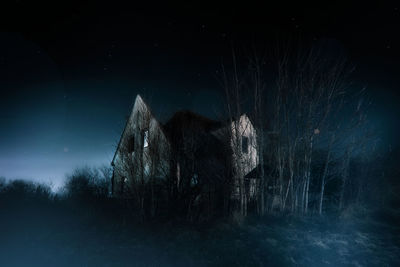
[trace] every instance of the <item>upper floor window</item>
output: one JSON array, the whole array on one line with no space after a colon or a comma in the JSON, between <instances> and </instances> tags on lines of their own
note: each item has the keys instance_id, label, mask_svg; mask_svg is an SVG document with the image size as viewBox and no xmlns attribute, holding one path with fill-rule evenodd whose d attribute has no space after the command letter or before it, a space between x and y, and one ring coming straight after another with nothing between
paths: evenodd
<instances>
[{"instance_id":1,"label":"upper floor window","mask_svg":"<svg viewBox=\"0 0 400 267\"><path fill-rule=\"evenodd\" d=\"M249 139L247 136L242 136L242 153L248 153Z\"/></svg>"},{"instance_id":2,"label":"upper floor window","mask_svg":"<svg viewBox=\"0 0 400 267\"><path fill-rule=\"evenodd\" d=\"M128 139L127 150L128 148L128 153L130 153L134 152L134 145L135 147L134 140L134 136L132 136Z\"/></svg>"},{"instance_id":3,"label":"upper floor window","mask_svg":"<svg viewBox=\"0 0 400 267\"><path fill-rule=\"evenodd\" d=\"M145 130L143 136L143 147L145 148L149 146L149 130Z\"/></svg>"}]
</instances>

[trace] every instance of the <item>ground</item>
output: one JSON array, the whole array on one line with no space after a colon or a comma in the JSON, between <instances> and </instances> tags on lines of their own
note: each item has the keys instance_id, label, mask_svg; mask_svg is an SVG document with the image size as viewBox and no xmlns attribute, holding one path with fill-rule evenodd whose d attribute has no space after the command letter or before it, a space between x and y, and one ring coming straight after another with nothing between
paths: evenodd
<instances>
[{"instance_id":1,"label":"ground","mask_svg":"<svg viewBox=\"0 0 400 267\"><path fill-rule=\"evenodd\" d=\"M358 218L353 217L314 216L300 218L292 216L270 216L260 219L249 219L241 225L236 225L223 221L197 225L175 222L139 224L128 223L124 220L114 221L104 217L93 216L89 211L70 214L54 212L49 216L39 216L36 212L31 214L26 211L21 213L15 212L9 213L8 219L1 222L0 265L5 266L400 266L400 227L394 223L400 218L393 212L379 212L364 218L357 213Z\"/></svg>"}]
</instances>

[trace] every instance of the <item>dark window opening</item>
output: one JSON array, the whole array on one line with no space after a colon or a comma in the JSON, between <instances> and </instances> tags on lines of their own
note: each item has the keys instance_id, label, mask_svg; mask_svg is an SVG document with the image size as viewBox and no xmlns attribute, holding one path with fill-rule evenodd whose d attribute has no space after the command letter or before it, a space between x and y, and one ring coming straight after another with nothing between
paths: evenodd
<instances>
[{"instance_id":1,"label":"dark window opening","mask_svg":"<svg viewBox=\"0 0 400 267\"><path fill-rule=\"evenodd\" d=\"M249 138L246 136L242 136L242 153L248 153Z\"/></svg>"},{"instance_id":2,"label":"dark window opening","mask_svg":"<svg viewBox=\"0 0 400 267\"><path fill-rule=\"evenodd\" d=\"M128 153L130 153L134 152L134 146L135 148L134 140L134 136L133 136L129 138L128 143Z\"/></svg>"},{"instance_id":3,"label":"dark window opening","mask_svg":"<svg viewBox=\"0 0 400 267\"><path fill-rule=\"evenodd\" d=\"M194 186L198 184L198 174L195 173L195 175L194 173L191 179L191 185Z\"/></svg>"}]
</instances>

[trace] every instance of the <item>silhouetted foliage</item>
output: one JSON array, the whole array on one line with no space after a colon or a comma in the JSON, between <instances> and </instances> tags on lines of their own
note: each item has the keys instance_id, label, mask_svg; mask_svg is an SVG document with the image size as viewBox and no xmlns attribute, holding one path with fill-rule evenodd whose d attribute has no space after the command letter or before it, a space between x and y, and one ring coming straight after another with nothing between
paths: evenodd
<instances>
[{"instance_id":1,"label":"silhouetted foliage","mask_svg":"<svg viewBox=\"0 0 400 267\"><path fill-rule=\"evenodd\" d=\"M396 153L393 151L386 156L374 160L375 171L371 173L372 177L386 169L387 173L382 179L371 179L362 201L350 204L341 212L340 216L332 216L331 212L323 217L265 216L260 220L249 216L240 228L222 219L210 223L192 223L188 225L183 220L165 217L143 224L135 209L131 207L129 201L116 199L108 197L105 182L106 177L98 170L91 168L77 169L69 175L63 192L59 195L52 193L48 186L20 180L14 181L0 180L0 266L59 266L94 265L98 266L161 265L186 266L225 265L297 265L322 266L328 261L333 264L342 265L362 264L367 266L372 261L380 265L397 266L400 262L398 255L400 249L394 238L400 231L397 223L400 218L400 213L379 204L392 202L399 197L395 192L386 195L384 191L393 186L399 189L398 169L392 166L397 160L389 158ZM351 167L351 174L357 176L370 162L360 163L360 158L354 158ZM327 191L327 202L337 202L337 186L334 178ZM322 168L317 160L313 168ZM379 198L385 198L379 203L375 202ZM320 152L322 159L325 152Z\"/></svg>"},{"instance_id":2,"label":"silhouetted foliage","mask_svg":"<svg viewBox=\"0 0 400 267\"><path fill-rule=\"evenodd\" d=\"M66 181L64 188L66 195L71 198L87 199L100 198L104 198L108 197L109 193L110 175L105 172L102 173L97 169L86 167L84 168L76 169L73 173L67 176Z\"/></svg>"}]
</instances>

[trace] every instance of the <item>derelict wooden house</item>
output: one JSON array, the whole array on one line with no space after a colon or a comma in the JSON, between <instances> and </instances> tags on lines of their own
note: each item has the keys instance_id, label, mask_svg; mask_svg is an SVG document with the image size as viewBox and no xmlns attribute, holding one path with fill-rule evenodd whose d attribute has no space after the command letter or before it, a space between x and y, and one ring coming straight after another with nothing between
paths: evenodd
<instances>
[{"instance_id":1,"label":"derelict wooden house","mask_svg":"<svg viewBox=\"0 0 400 267\"><path fill-rule=\"evenodd\" d=\"M258 163L255 129L248 116L244 114L237 120L232 120L223 122L215 121L190 111L180 111L176 113L165 124L161 124L153 115L148 105L143 100L138 94L112 161L113 170L112 187L112 195L116 197L130 197L138 187L133 186L139 184L145 185L150 182L164 188L157 194L165 194L177 200L181 199L190 203L199 202L207 195L209 201L222 201L223 197L238 198L238 181L254 170ZM255 197L257 189L257 177L251 177L246 180L247 184L246 195L250 199Z\"/></svg>"}]
</instances>

